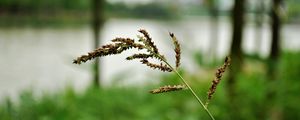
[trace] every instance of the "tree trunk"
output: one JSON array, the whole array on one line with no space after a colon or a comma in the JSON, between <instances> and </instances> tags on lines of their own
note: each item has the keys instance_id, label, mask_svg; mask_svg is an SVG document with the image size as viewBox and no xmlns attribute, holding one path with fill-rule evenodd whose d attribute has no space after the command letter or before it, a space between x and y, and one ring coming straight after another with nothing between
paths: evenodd
<instances>
[{"instance_id":1,"label":"tree trunk","mask_svg":"<svg viewBox=\"0 0 300 120\"><path fill-rule=\"evenodd\" d=\"M281 0L273 0L272 13L271 11L272 23L272 40L271 47L270 60L278 60L279 56L279 40L281 36L280 35L281 26L280 15L280 10Z\"/></svg>"},{"instance_id":2,"label":"tree trunk","mask_svg":"<svg viewBox=\"0 0 300 120\"><path fill-rule=\"evenodd\" d=\"M92 24L93 34L94 44L94 48L98 48L99 44L99 36L101 28L104 22L103 14L104 0L92 0L91 4L92 8ZM96 58L95 62L93 66L93 81L94 79L93 85L97 87L100 87L100 68L99 66L100 62L99 58Z\"/></svg>"},{"instance_id":3,"label":"tree trunk","mask_svg":"<svg viewBox=\"0 0 300 120\"><path fill-rule=\"evenodd\" d=\"M227 89L230 105L231 120L232 119L239 119L239 109L238 111L239 105L238 107L239 104L237 100L236 99L236 82L237 78L236 77L239 73L241 71L241 67L243 62L243 55L241 46L242 40L243 29L244 21L244 0L235 0L235 1L232 13L233 27L232 44L230 50L231 57L232 59L232 63L231 68L229 72L229 77L227 81Z\"/></svg>"},{"instance_id":4,"label":"tree trunk","mask_svg":"<svg viewBox=\"0 0 300 120\"><path fill-rule=\"evenodd\" d=\"M276 101L275 101L277 97L276 98L277 90L276 83L278 83L277 68L280 52L280 40L281 36L280 33L281 29L280 12L280 7L282 4L282 0L273 0L271 11L272 25L272 33L271 50L268 62L267 78L268 76L267 86L266 101L268 101L267 108L268 116L270 120L277 120L281 119L282 115L282 114L276 105Z\"/></svg>"}]
</instances>

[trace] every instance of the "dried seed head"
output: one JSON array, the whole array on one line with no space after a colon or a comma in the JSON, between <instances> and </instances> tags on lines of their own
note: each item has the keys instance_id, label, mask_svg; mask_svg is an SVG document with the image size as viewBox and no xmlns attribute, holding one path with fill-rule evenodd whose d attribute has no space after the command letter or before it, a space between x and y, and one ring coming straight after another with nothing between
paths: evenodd
<instances>
[{"instance_id":1,"label":"dried seed head","mask_svg":"<svg viewBox=\"0 0 300 120\"><path fill-rule=\"evenodd\" d=\"M133 43L131 46L134 48L137 48L139 50L145 49L145 46L141 44L137 43Z\"/></svg>"},{"instance_id":2,"label":"dried seed head","mask_svg":"<svg viewBox=\"0 0 300 120\"><path fill-rule=\"evenodd\" d=\"M153 58L158 60L162 62L166 62L167 61L165 57L163 55L159 54L158 50L147 31L142 29L138 31L144 35L142 36L137 36L139 37L139 41L143 44L137 43L132 39L130 38L124 38L118 37L114 39L113 39L111 44L104 45L99 48L94 50L95 51L90 52L86 55L83 55L77 58L73 61L73 63L78 64L80 64L89 60L91 60L97 57L101 57L109 55L113 55L122 53L122 52L132 48L135 48L139 50L147 50L148 53L145 53L135 54L126 58L127 60L140 59L144 59L140 61L153 69L158 69L162 71L166 71L171 72L172 70L170 67L165 64L155 64L151 63L146 59L151 58Z\"/></svg>"},{"instance_id":3,"label":"dried seed head","mask_svg":"<svg viewBox=\"0 0 300 120\"><path fill-rule=\"evenodd\" d=\"M176 91L186 89L186 86L184 85L176 85L170 86L172 85L169 85L161 87L160 88L149 91L150 93L155 94L167 92Z\"/></svg>"},{"instance_id":4,"label":"dried seed head","mask_svg":"<svg viewBox=\"0 0 300 120\"><path fill-rule=\"evenodd\" d=\"M101 57L114 54L118 54L122 53L122 52L132 48L143 49L144 47L143 45L135 43L134 42L133 40L126 38L128 39L122 38L117 38L112 41L116 42L118 43L116 43L104 45L99 48L94 50L94 51L88 53L88 55L83 55L74 60L73 61L74 64L81 64L81 62L85 62L89 60L93 59L97 57Z\"/></svg>"},{"instance_id":5,"label":"dried seed head","mask_svg":"<svg viewBox=\"0 0 300 120\"><path fill-rule=\"evenodd\" d=\"M146 30L142 29L140 29L139 32L142 33L147 40L151 40L150 36Z\"/></svg>"},{"instance_id":6,"label":"dried seed head","mask_svg":"<svg viewBox=\"0 0 300 120\"><path fill-rule=\"evenodd\" d=\"M142 41L145 45L146 46L150 46L148 47L152 48L153 52L157 54L158 54L158 50L156 46L152 40L152 39L149 35L147 31L143 29L140 29L139 32L143 34L145 38L144 40L143 38L139 40Z\"/></svg>"},{"instance_id":7,"label":"dried seed head","mask_svg":"<svg viewBox=\"0 0 300 120\"><path fill-rule=\"evenodd\" d=\"M144 64L150 67L150 68L157 69L162 70L160 71L167 72L165 71L169 72L172 72L172 69L166 65L161 64L163 63L158 64L150 63L147 59L143 59L140 61L143 65Z\"/></svg>"},{"instance_id":8,"label":"dried seed head","mask_svg":"<svg viewBox=\"0 0 300 120\"><path fill-rule=\"evenodd\" d=\"M180 45L177 39L173 33L169 33L169 34L173 41L173 43L175 47L174 52L175 50L176 56L175 54L176 62L176 68L177 70L180 65L181 54L181 50Z\"/></svg>"},{"instance_id":9,"label":"dried seed head","mask_svg":"<svg viewBox=\"0 0 300 120\"><path fill-rule=\"evenodd\" d=\"M114 42L118 42L130 45L134 43L134 40L130 38L116 38L110 41Z\"/></svg>"},{"instance_id":10,"label":"dried seed head","mask_svg":"<svg viewBox=\"0 0 300 120\"><path fill-rule=\"evenodd\" d=\"M206 103L206 107L209 103L209 102L212 98L212 97L216 90L217 86L220 82L224 72L225 72L226 68L230 65L231 60L230 57L226 57L224 63L221 67L217 69L214 80L213 79L212 84L207 94L208 94L207 100Z\"/></svg>"},{"instance_id":11,"label":"dried seed head","mask_svg":"<svg viewBox=\"0 0 300 120\"><path fill-rule=\"evenodd\" d=\"M125 59L127 60L140 59L145 59L155 56L152 54L148 54L140 53L138 54L134 54L131 56L129 56Z\"/></svg>"}]
</instances>

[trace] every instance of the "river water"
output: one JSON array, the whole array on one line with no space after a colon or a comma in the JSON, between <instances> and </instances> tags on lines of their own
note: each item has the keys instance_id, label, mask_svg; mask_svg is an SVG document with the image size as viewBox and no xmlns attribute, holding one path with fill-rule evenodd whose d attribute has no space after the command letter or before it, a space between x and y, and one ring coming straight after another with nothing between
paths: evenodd
<instances>
[{"instance_id":1,"label":"river water","mask_svg":"<svg viewBox=\"0 0 300 120\"><path fill-rule=\"evenodd\" d=\"M80 65L76 65L72 64L72 60L78 56L92 50L93 43L91 31L88 25L83 27L61 28L0 28L0 100L7 96L14 98L23 90L31 90L36 93L41 94L45 92L53 92L63 89L67 86L71 86L78 90L82 90L91 83L91 79L90 68L91 62ZM141 28L147 29L160 50L172 63L173 55L173 46L167 32L174 32L182 46L183 55L182 62L182 66L190 71L197 70L193 61L192 54L197 51L208 55L210 47L210 23L208 19L196 18L178 22L139 20L128 19L118 20L114 19L107 21L103 28L101 35L101 44L107 43L112 39L116 37L127 37L136 38L137 30ZM127 51L126 54L106 57L100 60L102 65L101 70L102 84L107 85L115 84L124 85L134 85L157 81L157 76L161 73L147 68L136 61L125 61L126 56L132 53ZM262 57L267 57L270 46L270 32L268 24L263 25L262 32L262 38L258 47L255 41L256 37L255 26L251 24L247 24L244 33L244 37L243 48L245 52L250 53L258 49ZM219 31L216 35L219 41L218 43L213 43L216 50L216 56L221 59L228 53L231 36L231 28L229 20L223 19L219 24ZM300 51L300 42L299 37L300 25L285 25L282 32L283 36L282 46L284 50Z\"/></svg>"}]
</instances>

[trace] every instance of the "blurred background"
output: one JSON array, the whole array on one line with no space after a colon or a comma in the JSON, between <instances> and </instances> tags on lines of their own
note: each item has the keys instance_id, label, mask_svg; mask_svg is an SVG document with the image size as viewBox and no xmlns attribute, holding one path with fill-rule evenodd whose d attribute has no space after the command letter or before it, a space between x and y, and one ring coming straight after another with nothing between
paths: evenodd
<instances>
[{"instance_id":1,"label":"blurred background","mask_svg":"<svg viewBox=\"0 0 300 120\"><path fill-rule=\"evenodd\" d=\"M104 44L117 37L128 37L137 39L138 29L146 29L160 50L172 64L175 60L173 45L168 33L173 32L178 38L182 48L182 62L180 72L196 90L201 99L205 100L216 70L223 62L225 56L230 55L232 59L232 64L220 84L208 108L217 119L240 120L277 120L300 119L300 97L299 93L300 85L299 77L300 73L300 0L41 0L0 0L0 120L7 120L21 119L30 120L36 119L45 120L61 119L112 120L187 120L210 119L206 113L188 91L184 91L155 95L148 94L149 90L168 84L180 84L180 80L175 74L156 71L142 65L137 61L125 61L126 57L136 51L128 51L123 54L101 58L95 62L91 61L81 65L72 64L72 60Z\"/></svg>"}]
</instances>

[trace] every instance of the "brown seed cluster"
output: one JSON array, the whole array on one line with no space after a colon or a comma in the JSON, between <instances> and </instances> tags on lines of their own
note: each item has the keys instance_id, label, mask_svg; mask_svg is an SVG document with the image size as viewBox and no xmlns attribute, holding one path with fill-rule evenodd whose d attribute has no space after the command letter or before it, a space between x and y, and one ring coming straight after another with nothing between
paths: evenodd
<instances>
[{"instance_id":1,"label":"brown seed cluster","mask_svg":"<svg viewBox=\"0 0 300 120\"><path fill-rule=\"evenodd\" d=\"M150 67L150 68L157 69L158 69L164 72L167 71L168 72L172 72L172 69L168 66L162 63L158 64L156 64L150 63L147 59L143 59L139 61L141 62L141 63L146 65Z\"/></svg>"},{"instance_id":2,"label":"brown seed cluster","mask_svg":"<svg viewBox=\"0 0 300 120\"><path fill-rule=\"evenodd\" d=\"M127 60L140 59L145 59L153 57L153 55L149 54L141 53L137 53L139 54L134 54L131 56L129 56L125 59Z\"/></svg>"},{"instance_id":3,"label":"brown seed cluster","mask_svg":"<svg viewBox=\"0 0 300 120\"><path fill-rule=\"evenodd\" d=\"M85 61L91 60L97 57L101 57L109 55L118 54L122 53L122 52L132 48L136 48L140 50L145 48L145 46L141 44L135 43L133 39L127 38L116 38L112 40L113 43L101 46L100 48L93 50L95 51L90 52L86 55L83 55L74 60L73 59L73 63L77 64L81 64L83 62L87 62Z\"/></svg>"},{"instance_id":4,"label":"brown seed cluster","mask_svg":"<svg viewBox=\"0 0 300 120\"><path fill-rule=\"evenodd\" d=\"M216 90L217 86L220 82L224 72L225 72L226 68L230 65L231 60L230 57L226 57L223 65L219 68L217 70L215 74L215 77L213 81L212 80L212 84L207 94L208 94L208 97L206 103L206 107L209 103L209 102L212 98L212 97Z\"/></svg>"},{"instance_id":5,"label":"brown seed cluster","mask_svg":"<svg viewBox=\"0 0 300 120\"><path fill-rule=\"evenodd\" d=\"M110 41L112 42L112 43L104 45L85 55L83 55L73 60L73 63L78 64L91 60L97 57L103 57L109 55L121 54L124 51L134 48L140 50L146 50L140 53L136 53L132 55L127 57L126 60L132 60L136 59L140 60L141 63L153 69L157 69L164 72L171 72L175 69L168 63L166 57L165 59L164 55L160 54L158 49L157 47L152 40L152 39L147 31L143 29L138 30L142 35L138 36L138 40L137 43L134 39L128 38L124 38L118 37ZM180 90L187 88L183 85L170 85L162 87L161 88L150 91L151 94L173 91ZM173 41L175 48L174 50L176 54L175 59L176 57L176 69L179 67L180 63L180 53L181 55L180 45L178 41L173 33L168 34L170 35ZM161 63L153 63L148 59L154 59L159 61Z\"/></svg>"},{"instance_id":6,"label":"brown seed cluster","mask_svg":"<svg viewBox=\"0 0 300 120\"><path fill-rule=\"evenodd\" d=\"M176 54L175 56L176 60L176 69L178 69L180 65L181 54L181 50L180 45L177 39L174 35L173 33L169 33L169 34L173 41L174 46L175 44L175 49L174 50Z\"/></svg>"},{"instance_id":7,"label":"brown seed cluster","mask_svg":"<svg viewBox=\"0 0 300 120\"><path fill-rule=\"evenodd\" d=\"M158 49L152 40L152 39L149 35L147 31L143 29L140 29L139 32L143 34L145 38L146 39L140 39L140 41L144 43L146 46L150 46L152 49L154 53L158 54Z\"/></svg>"},{"instance_id":8,"label":"brown seed cluster","mask_svg":"<svg viewBox=\"0 0 300 120\"><path fill-rule=\"evenodd\" d=\"M167 92L176 91L186 89L186 86L184 85L176 85L170 86L172 85L165 85L167 86L160 87L160 88L149 91L150 93L155 94Z\"/></svg>"},{"instance_id":9,"label":"brown seed cluster","mask_svg":"<svg viewBox=\"0 0 300 120\"><path fill-rule=\"evenodd\" d=\"M90 52L86 55L83 55L77 58L73 61L73 63L78 64L80 64L89 60L91 60L97 57L101 57L109 55L113 55L122 53L124 51L134 48L140 50L145 50L148 52L146 53L136 53L132 55L127 57L126 60L130 60L139 59L142 64L144 64L153 69L157 69L166 72L171 72L172 70L171 66L170 66L166 63L167 61L165 57L161 54L159 53L158 49L152 40L152 39L147 31L143 29L138 30L142 35L143 36L138 36L138 41L137 43L134 39L128 38L124 38L118 37L110 41L112 42L112 43L104 45L99 48L94 50L95 51ZM180 50L180 46L178 41L172 32L170 35L172 39L175 46L174 50L176 54L176 68L178 68L180 63L180 54L181 54ZM161 62L162 63L156 64L158 63L152 63L147 59L151 59L155 59Z\"/></svg>"}]
</instances>

